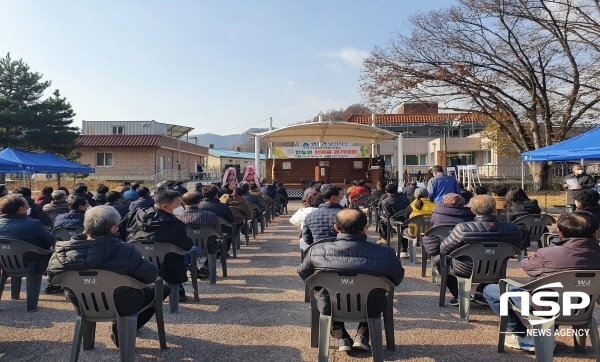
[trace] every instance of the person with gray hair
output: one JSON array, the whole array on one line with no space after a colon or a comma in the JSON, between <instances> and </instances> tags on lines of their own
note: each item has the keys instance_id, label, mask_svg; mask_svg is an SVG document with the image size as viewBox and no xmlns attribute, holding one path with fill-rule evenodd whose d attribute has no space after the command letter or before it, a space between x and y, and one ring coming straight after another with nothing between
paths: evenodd
<instances>
[{"instance_id":1,"label":"person with gray hair","mask_svg":"<svg viewBox=\"0 0 600 362\"><path fill-rule=\"evenodd\" d=\"M53 201L43 206L43 211L49 215L53 222L57 215L64 214L69 212L69 205L67 201L67 197L66 193L62 190L56 190L51 193Z\"/></svg>"},{"instance_id":2,"label":"person with gray hair","mask_svg":"<svg viewBox=\"0 0 600 362\"><path fill-rule=\"evenodd\" d=\"M158 275L158 269L150 262L144 259L139 251L131 244L122 242L118 237L117 232L120 219L119 213L111 206L102 205L89 210L85 215L83 234L73 236L70 241L57 241L54 254L50 258L47 273L50 281L56 276L68 271L83 271L93 269L105 270L128 276L146 284L153 284ZM118 288L119 292L114 295L116 309L120 315L127 316L138 312L154 300L154 286L148 286L142 289L135 289L126 287ZM153 306L139 313L137 323L138 330L156 313ZM116 322L113 322L111 340L118 346L118 334ZM79 308L77 300L71 291L66 290L66 296L73 303L79 314ZM170 291L168 285L164 285L163 300L169 295Z\"/></svg>"},{"instance_id":3,"label":"person with gray hair","mask_svg":"<svg viewBox=\"0 0 600 362\"><path fill-rule=\"evenodd\" d=\"M496 203L493 197L488 195L479 195L472 198L470 202L471 211L475 214L475 220L458 223L449 235L444 239L440 245L440 253L446 255L450 254L457 249L468 244L484 242L495 243L501 242L511 244L519 248L521 241L521 235L518 226L510 222L499 222L496 216ZM453 298L449 301L449 305L458 306L458 282L456 277L469 278L472 273L473 263L471 259L463 256L455 259L451 259L448 265L449 274L447 283L447 287ZM482 294L484 287L488 284L479 284L473 297L473 301L482 305L488 304ZM436 256L431 260L439 270L440 257Z\"/></svg>"}]
</instances>

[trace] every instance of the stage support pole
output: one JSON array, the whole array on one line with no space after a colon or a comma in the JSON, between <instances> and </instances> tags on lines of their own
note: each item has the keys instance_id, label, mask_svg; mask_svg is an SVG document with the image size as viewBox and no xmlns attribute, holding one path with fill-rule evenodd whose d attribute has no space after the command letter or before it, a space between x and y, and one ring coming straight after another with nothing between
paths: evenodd
<instances>
[{"instance_id":1,"label":"stage support pole","mask_svg":"<svg viewBox=\"0 0 600 362\"><path fill-rule=\"evenodd\" d=\"M521 176L521 180L522 188L524 191L524 162L520 162L522 163Z\"/></svg>"},{"instance_id":2,"label":"stage support pole","mask_svg":"<svg viewBox=\"0 0 600 362\"><path fill-rule=\"evenodd\" d=\"M403 146L403 135L400 131L400 133L398 133L397 141L397 145L398 151L397 150L398 158L397 156L398 176L398 184L399 188L403 188L404 186L404 178L403 180L404 172L404 167L403 163L404 159Z\"/></svg>"},{"instance_id":3,"label":"stage support pole","mask_svg":"<svg viewBox=\"0 0 600 362\"><path fill-rule=\"evenodd\" d=\"M255 166L257 178L260 180L261 178L261 166L260 161L261 157L260 152L260 137L257 135L255 135Z\"/></svg>"}]
</instances>

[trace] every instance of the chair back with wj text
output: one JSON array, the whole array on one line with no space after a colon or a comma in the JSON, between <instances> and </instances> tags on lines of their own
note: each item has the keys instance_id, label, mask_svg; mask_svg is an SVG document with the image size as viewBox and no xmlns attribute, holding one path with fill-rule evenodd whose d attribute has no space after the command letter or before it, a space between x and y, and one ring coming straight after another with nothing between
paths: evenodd
<instances>
[{"instance_id":1,"label":"chair back with wj text","mask_svg":"<svg viewBox=\"0 0 600 362\"><path fill-rule=\"evenodd\" d=\"M440 243L450 234L455 227L455 224L440 224L426 231L421 237L428 236L436 236L440 239ZM426 273L428 261L428 257L425 247L421 246L422 258L421 263L422 269L421 273L422 277L426 277ZM432 264L432 283L437 285L438 273L435 267Z\"/></svg>"},{"instance_id":2,"label":"chair back with wj text","mask_svg":"<svg viewBox=\"0 0 600 362\"><path fill-rule=\"evenodd\" d=\"M113 297L116 289L122 287L141 289L147 287L147 285L127 276L104 270L91 270L83 271L67 271L52 278L52 285L60 285L64 288L70 290L77 300L80 315L77 316L70 361L74 362L78 360L82 339L85 350L94 349L96 322L108 322L113 321L117 322L121 361L133 361L135 356L135 345L137 325L137 316L139 312L129 316L120 316L117 311ZM155 308L159 339L161 349L167 349L166 343L162 307L162 297L163 281L159 278L155 284L155 299L141 310L151 307Z\"/></svg>"},{"instance_id":3,"label":"chair back with wj text","mask_svg":"<svg viewBox=\"0 0 600 362\"><path fill-rule=\"evenodd\" d=\"M65 241L69 240L74 236L83 233L84 228L80 226L67 226L63 227L59 227L52 230L52 233L55 237L57 241Z\"/></svg>"},{"instance_id":4,"label":"chair back with wj text","mask_svg":"<svg viewBox=\"0 0 600 362\"><path fill-rule=\"evenodd\" d=\"M505 243L492 243L480 242L466 245L457 249L448 255L441 254L440 268L441 281L439 306L443 308L445 300L445 294L448 276L448 267L451 260L461 257L467 257L471 259L473 264L472 273L469 278L457 277L459 289L458 294L460 319L465 322L469 321L471 293L471 283L485 283L492 284L497 283L501 278L505 278L506 272L507 261L517 253L520 252L518 248L511 244Z\"/></svg>"},{"instance_id":5,"label":"chair back with wj text","mask_svg":"<svg viewBox=\"0 0 600 362\"><path fill-rule=\"evenodd\" d=\"M210 250L208 246L210 241L216 243L217 243L216 239L222 239L221 253L222 271L224 277L227 277L227 265L224 261L226 257L226 240L223 240L224 236L220 230L208 226L188 225L186 227L187 236L192 240L194 245L201 249L201 256L207 255L208 261L210 284L216 284L216 255L218 251L215 246L214 250Z\"/></svg>"},{"instance_id":6,"label":"chair back with wj text","mask_svg":"<svg viewBox=\"0 0 600 362\"><path fill-rule=\"evenodd\" d=\"M586 339L589 334L591 340L596 361L600 361L600 341L597 324L593 314L596 302L600 296L600 270L576 270L556 273L533 281L524 285L508 279L503 279L499 281L500 296L509 291L509 286L515 286L531 294L539 291L548 292L555 292L556 296L541 297L544 301L550 298L561 307L561 312L553 317L544 317L530 314L529 318L533 328L536 332L534 336L535 352L537 361L551 361L553 357L555 333L546 334L545 331L555 331L555 326L564 325L572 326L573 330L579 332L573 334L574 343L576 352L585 352ZM566 292L580 292L588 295L589 299L588 305L572 309L569 316L562 310L565 300L569 299L571 304L583 303L583 298L571 295L565 295ZM499 332L498 352L503 352L508 320L507 316L501 316ZM509 298L508 308L513 310L521 316L521 308L517 308Z\"/></svg>"},{"instance_id":7,"label":"chair back with wj text","mask_svg":"<svg viewBox=\"0 0 600 362\"><path fill-rule=\"evenodd\" d=\"M167 254L172 253L180 255L186 255L188 252L169 242L159 242L151 240L135 240L131 242L142 255L146 259L156 266L160 270ZM199 298L197 282L197 269L196 262L197 256L195 250L190 251L191 257L191 263L189 267L194 294L194 300L199 302ZM172 313L177 313L179 305L178 294L174 292L169 295L170 311ZM171 284L171 290L179 290L179 284Z\"/></svg>"},{"instance_id":8,"label":"chair back with wj text","mask_svg":"<svg viewBox=\"0 0 600 362\"><path fill-rule=\"evenodd\" d=\"M328 360L331 321L350 322L367 322L372 345L373 361L383 361L383 350L381 316L367 316L368 296L373 289L384 289L387 293L387 304L383 316L385 326L386 340L388 350L395 350L393 315L393 302L394 284L386 278L362 274L351 276L342 276L337 273L321 272L313 275L304 281L312 288L321 287L327 290L330 297L331 307L331 316L319 315L314 302L314 296L311 308L313 315L311 329L311 345L314 346L314 337L317 330L315 310L318 316L318 334L319 362L323 362Z\"/></svg>"},{"instance_id":9,"label":"chair back with wj text","mask_svg":"<svg viewBox=\"0 0 600 362\"><path fill-rule=\"evenodd\" d=\"M542 236L545 232L546 227L556 222L552 216L548 215L525 215L514 220L513 223L518 224L525 224L529 233L529 237L531 242L540 241Z\"/></svg>"},{"instance_id":10,"label":"chair back with wj text","mask_svg":"<svg viewBox=\"0 0 600 362\"><path fill-rule=\"evenodd\" d=\"M33 275L27 274L27 270L23 258L25 254L32 254L45 255L52 254L53 251L43 249L23 241L4 238L0 238L0 262L2 269L2 274L0 280L0 296L1 298L8 277L11 277L11 299L15 300L20 298L21 282L22 277L26 277L27 305L27 311L32 312L36 311L40 292L42 278L42 274Z\"/></svg>"}]
</instances>

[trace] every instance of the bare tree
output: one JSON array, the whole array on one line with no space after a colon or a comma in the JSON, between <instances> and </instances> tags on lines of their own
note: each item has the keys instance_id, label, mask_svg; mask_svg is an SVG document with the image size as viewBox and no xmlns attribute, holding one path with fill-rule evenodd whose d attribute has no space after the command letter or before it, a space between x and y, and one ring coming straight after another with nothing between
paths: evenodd
<instances>
[{"instance_id":1,"label":"bare tree","mask_svg":"<svg viewBox=\"0 0 600 362\"><path fill-rule=\"evenodd\" d=\"M600 85L600 3L596 0L459 0L458 6L413 16L410 21L412 31L409 35L399 34L385 48L377 47L365 61L361 79L361 90L366 101L380 110L388 110L403 101L439 101L442 108L478 113L485 116L518 153L540 148L565 139L568 132L575 124L597 120ZM551 171L551 163L530 164L537 186L546 185Z\"/></svg>"}]
</instances>

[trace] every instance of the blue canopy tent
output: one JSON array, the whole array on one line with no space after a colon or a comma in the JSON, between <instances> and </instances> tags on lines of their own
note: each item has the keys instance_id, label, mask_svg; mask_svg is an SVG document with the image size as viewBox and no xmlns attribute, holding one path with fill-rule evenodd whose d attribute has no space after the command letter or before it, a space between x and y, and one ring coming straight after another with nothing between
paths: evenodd
<instances>
[{"instance_id":1,"label":"blue canopy tent","mask_svg":"<svg viewBox=\"0 0 600 362\"><path fill-rule=\"evenodd\" d=\"M0 172L5 173L95 173L94 168L76 164L61 158L48 152L44 153L29 153L9 148L0 151Z\"/></svg>"},{"instance_id":2,"label":"blue canopy tent","mask_svg":"<svg viewBox=\"0 0 600 362\"><path fill-rule=\"evenodd\" d=\"M522 188L524 185L524 162L566 161L576 160L582 162L591 159L600 159L600 127L569 139L546 147L531 151L525 152L521 154L522 168Z\"/></svg>"}]
</instances>

